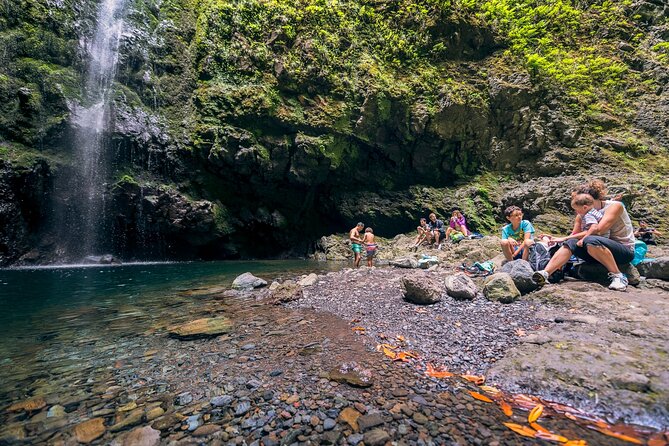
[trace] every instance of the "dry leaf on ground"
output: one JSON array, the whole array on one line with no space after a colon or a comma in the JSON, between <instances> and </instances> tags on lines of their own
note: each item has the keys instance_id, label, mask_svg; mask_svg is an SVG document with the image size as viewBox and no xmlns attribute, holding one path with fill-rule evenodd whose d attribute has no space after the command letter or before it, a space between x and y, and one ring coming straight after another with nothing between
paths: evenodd
<instances>
[{"instance_id":1,"label":"dry leaf on ground","mask_svg":"<svg viewBox=\"0 0 669 446\"><path fill-rule=\"evenodd\" d=\"M519 434L524 436L533 438L536 436L537 432L533 429L529 428L529 427L513 423L503 423L506 427Z\"/></svg>"},{"instance_id":2,"label":"dry leaf on ground","mask_svg":"<svg viewBox=\"0 0 669 446\"><path fill-rule=\"evenodd\" d=\"M544 409L544 405L538 404L540 405L535 406L530 412L528 416L528 422L530 423L534 423L542 414Z\"/></svg>"},{"instance_id":3,"label":"dry leaf on ground","mask_svg":"<svg viewBox=\"0 0 669 446\"><path fill-rule=\"evenodd\" d=\"M474 398L481 401L489 403L493 403L493 400L492 400L486 396L474 391L469 391L469 394Z\"/></svg>"}]
</instances>

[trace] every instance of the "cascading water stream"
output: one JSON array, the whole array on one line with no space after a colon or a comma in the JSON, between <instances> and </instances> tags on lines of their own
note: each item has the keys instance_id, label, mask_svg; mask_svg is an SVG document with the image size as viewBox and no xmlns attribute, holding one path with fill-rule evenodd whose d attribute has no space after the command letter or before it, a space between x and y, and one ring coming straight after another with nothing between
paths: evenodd
<instances>
[{"instance_id":1,"label":"cascading water stream","mask_svg":"<svg viewBox=\"0 0 669 446\"><path fill-rule=\"evenodd\" d=\"M119 51L119 44L124 24L123 15L125 0L102 0L97 14L96 27L92 40L81 42L88 57L87 77L85 86L83 103L72 108L72 122L75 128L74 143L74 158L75 175L69 181L67 222L65 226L67 233L67 257L76 257L95 253L102 248L100 236L106 232L104 225L104 212L105 184L109 176L109 137L110 109Z\"/></svg>"}]
</instances>

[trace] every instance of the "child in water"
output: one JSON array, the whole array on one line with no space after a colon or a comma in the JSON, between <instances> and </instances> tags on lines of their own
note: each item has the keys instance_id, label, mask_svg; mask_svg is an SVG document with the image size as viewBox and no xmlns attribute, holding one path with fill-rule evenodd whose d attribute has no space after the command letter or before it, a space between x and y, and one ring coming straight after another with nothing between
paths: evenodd
<instances>
[{"instance_id":1,"label":"child in water","mask_svg":"<svg viewBox=\"0 0 669 446\"><path fill-rule=\"evenodd\" d=\"M363 244L365 245L367 260L367 266L372 268L373 264L373 259L376 253L378 246L375 242L375 237L373 233L373 229L370 227L366 227L363 239Z\"/></svg>"}]
</instances>

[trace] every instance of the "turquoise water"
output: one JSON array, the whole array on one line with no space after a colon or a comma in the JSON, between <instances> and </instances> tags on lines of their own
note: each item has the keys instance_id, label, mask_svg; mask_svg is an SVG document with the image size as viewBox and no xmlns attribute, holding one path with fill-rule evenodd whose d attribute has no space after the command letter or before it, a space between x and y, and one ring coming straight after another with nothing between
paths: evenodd
<instances>
[{"instance_id":1,"label":"turquoise water","mask_svg":"<svg viewBox=\"0 0 669 446\"><path fill-rule=\"evenodd\" d=\"M142 336L160 324L168 323L198 309L198 303L204 297L185 291L210 287L229 287L236 276L248 271L267 280L291 278L301 274L340 269L344 264L292 260L286 261L163 263L132 264L116 266L87 266L0 270L0 403L34 391L36 384L46 380L63 385L83 378L86 372L108 366L111 358L122 357L124 348L136 347Z\"/></svg>"}]
</instances>

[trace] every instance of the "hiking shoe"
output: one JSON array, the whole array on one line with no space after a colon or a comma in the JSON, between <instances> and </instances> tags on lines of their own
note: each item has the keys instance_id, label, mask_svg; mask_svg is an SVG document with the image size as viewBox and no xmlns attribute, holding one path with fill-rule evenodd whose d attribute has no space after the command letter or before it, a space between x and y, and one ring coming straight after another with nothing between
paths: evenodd
<instances>
[{"instance_id":1,"label":"hiking shoe","mask_svg":"<svg viewBox=\"0 0 669 446\"><path fill-rule=\"evenodd\" d=\"M625 291L628 284L628 280L626 276L622 273L608 273L608 275L611 280L611 282L608 288L612 290L621 291Z\"/></svg>"},{"instance_id":2,"label":"hiking shoe","mask_svg":"<svg viewBox=\"0 0 669 446\"><path fill-rule=\"evenodd\" d=\"M439 243L437 247L437 250L441 250L442 248L442 243Z\"/></svg>"},{"instance_id":3,"label":"hiking shoe","mask_svg":"<svg viewBox=\"0 0 669 446\"><path fill-rule=\"evenodd\" d=\"M540 270L535 272L534 272L532 276L532 281L538 285L539 287L543 287L547 282L549 278L549 274L544 270Z\"/></svg>"}]
</instances>

